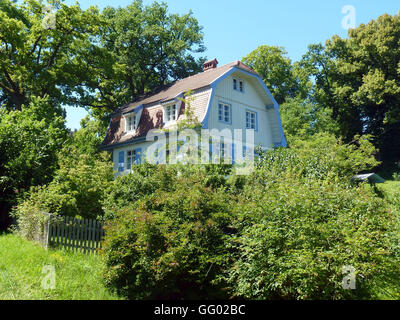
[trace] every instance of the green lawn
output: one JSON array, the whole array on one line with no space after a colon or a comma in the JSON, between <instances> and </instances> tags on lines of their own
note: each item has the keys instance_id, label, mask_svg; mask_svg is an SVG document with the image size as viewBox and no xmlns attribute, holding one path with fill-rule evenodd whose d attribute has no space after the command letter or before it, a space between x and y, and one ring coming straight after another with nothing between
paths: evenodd
<instances>
[{"instance_id":1,"label":"green lawn","mask_svg":"<svg viewBox=\"0 0 400 320\"><path fill-rule=\"evenodd\" d=\"M74 253L63 250L47 250L14 234L0 234L0 300L6 299L11 300L15 299L26 300L30 299L73 300L110 299L118 299L118 296L110 292L105 288L100 275L102 264L100 257L95 255L86 255L79 253ZM46 289L42 288L42 282L49 274L44 267L49 265L55 269L55 289Z\"/></svg>"},{"instance_id":2,"label":"green lawn","mask_svg":"<svg viewBox=\"0 0 400 320\"><path fill-rule=\"evenodd\" d=\"M393 199L395 197L399 198L400 196L400 181L396 181L388 180L384 183L378 185L381 190L385 192L385 194L389 199Z\"/></svg>"}]
</instances>

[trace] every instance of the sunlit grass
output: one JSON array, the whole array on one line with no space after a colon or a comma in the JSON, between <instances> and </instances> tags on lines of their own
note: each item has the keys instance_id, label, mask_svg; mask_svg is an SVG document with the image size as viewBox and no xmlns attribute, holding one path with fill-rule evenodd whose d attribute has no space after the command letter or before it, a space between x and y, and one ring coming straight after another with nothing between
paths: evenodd
<instances>
[{"instance_id":1,"label":"sunlit grass","mask_svg":"<svg viewBox=\"0 0 400 320\"><path fill-rule=\"evenodd\" d=\"M4 234L0 236L0 300L9 299L21 299L25 300L36 299L73 300L114 299L118 299L117 295L110 292L104 285L101 275L102 262L100 257L95 255L86 255L79 253L68 252L64 250L46 250L40 246L28 241L24 240L20 236L12 234ZM55 289L43 289L42 282L47 274L42 272L44 266L53 266L55 271L56 279L56 284Z\"/></svg>"}]
</instances>

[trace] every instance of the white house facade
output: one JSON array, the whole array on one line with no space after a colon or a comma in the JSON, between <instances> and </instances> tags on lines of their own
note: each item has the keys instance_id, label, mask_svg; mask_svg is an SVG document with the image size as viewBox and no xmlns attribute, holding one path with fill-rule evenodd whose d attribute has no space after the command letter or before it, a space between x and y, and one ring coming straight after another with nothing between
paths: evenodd
<instances>
[{"instance_id":1,"label":"white house facade","mask_svg":"<svg viewBox=\"0 0 400 320\"><path fill-rule=\"evenodd\" d=\"M187 91L191 90L191 110L204 129L213 132L232 131L232 141L222 141L220 149L232 156L234 162L236 152L240 152L237 146L242 146L244 154L248 139L246 132L252 131L254 146L258 145L266 149L281 146L286 148L286 141L283 131L279 111L279 106L258 74L239 60L218 68L216 59L204 63L204 71L196 75L177 81L120 108L112 116L107 133L101 148L113 152L114 170L119 173L129 172L132 165L145 162L145 156L150 150L154 151L154 139L149 139L149 133L160 129L172 127L185 117L184 110L186 105L181 99Z\"/></svg>"}]
</instances>

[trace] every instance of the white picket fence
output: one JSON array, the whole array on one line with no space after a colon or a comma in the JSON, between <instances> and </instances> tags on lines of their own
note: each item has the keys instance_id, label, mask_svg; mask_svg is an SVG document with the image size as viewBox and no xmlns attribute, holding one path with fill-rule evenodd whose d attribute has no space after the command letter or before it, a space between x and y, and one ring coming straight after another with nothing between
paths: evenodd
<instances>
[{"instance_id":1,"label":"white picket fence","mask_svg":"<svg viewBox=\"0 0 400 320\"><path fill-rule=\"evenodd\" d=\"M56 216L48 215L49 218L44 231L45 245L46 249L50 246L61 246L67 249L75 251L80 251L84 253L94 253L101 248L101 240L103 239L104 235L103 223L93 219L81 219L65 216Z\"/></svg>"}]
</instances>

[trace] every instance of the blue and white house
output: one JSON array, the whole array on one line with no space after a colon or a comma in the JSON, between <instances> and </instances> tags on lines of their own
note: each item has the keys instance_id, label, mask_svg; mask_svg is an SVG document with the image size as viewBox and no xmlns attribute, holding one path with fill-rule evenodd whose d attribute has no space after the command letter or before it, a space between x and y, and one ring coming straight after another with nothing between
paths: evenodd
<instances>
[{"instance_id":1,"label":"blue and white house","mask_svg":"<svg viewBox=\"0 0 400 320\"><path fill-rule=\"evenodd\" d=\"M113 153L114 168L118 173L129 172L133 164L143 163L145 155L154 144L153 138L149 141L148 134L158 129L171 128L185 117L184 112L185 106L181 99L188 90L192 91L191 106L193 113L204 129L215 131L232 131L242 132L241 136L236 134L233 141L220 141L220 151L224 154L231 154L233 160L235 152L239 152L237 145L242 145L243 152L246 152L246 130L251 130L254 135L254 145L259 145L266 149L282 146L286 148L286 142L281 123L278 104L258 74L239 60L217 68L218 61L214 59L205 63L203 72L175 82L119 108L113 113L107 133L101 147Z\"/></svg>"}]
</instances>

